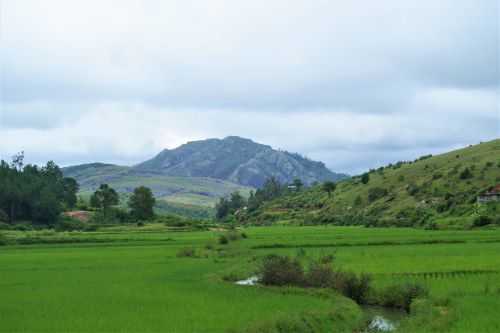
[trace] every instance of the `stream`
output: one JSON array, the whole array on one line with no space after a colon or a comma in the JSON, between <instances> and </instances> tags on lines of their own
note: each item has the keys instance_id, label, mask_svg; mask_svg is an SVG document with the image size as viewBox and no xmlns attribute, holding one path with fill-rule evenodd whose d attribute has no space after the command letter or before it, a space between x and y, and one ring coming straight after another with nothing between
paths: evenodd
<instances>
[{"instance_id":1,"label":"stream","mask_svg":"<svg viewBox=\"0 0 500 333\"><path fill-rule=\"evenodd\" d=\"M365 306L360 306L365 315L367 319L367 325L365 329L365 333L374 332L388 332L395 331L399 325L402 320L406 318L407 314L406 312L402 310L378 306L373 306L363 305ZM235 284L240 285L245 285L249 286L258 284L259 276L252 276L246 279L237 281L236 280Z\"/></svg>"},{"instance_id":2,"label":"stream","mask_svg":"<svg viewBox=\"0 0 500 333\"><path fill-rule=\"evenodd\" d=\"M401 321L407 317L407 313L403 310L377 306L370 306L366 305L361 307L365 315L368 320L365 332L378 332L382 331L387 332L395 331L399 325Z\"/></svg>"}]
</instances>

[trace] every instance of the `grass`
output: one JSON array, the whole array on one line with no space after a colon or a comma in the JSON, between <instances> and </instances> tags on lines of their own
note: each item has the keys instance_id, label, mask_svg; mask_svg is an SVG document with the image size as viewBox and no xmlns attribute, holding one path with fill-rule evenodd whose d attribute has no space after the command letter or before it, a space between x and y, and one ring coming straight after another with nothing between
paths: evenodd
<instances>
[{"instance_id":1,"label":"grass","mask_svg":"<svg viewBox=\"0 0 500 333\"><path fill-rule=\"evenodd\" d=\"M429 299L417 302L412 308L413 312L403 324L400 331L498 332L500 323L496 312L500 305L499 229L429 231L406 228L372 229L357 227L254 227L244 230L248 238L241 237L224 245L218 242L220 235L227 235L227 231L193 231L175 232L158 225L146 225L142 227L129 226L105 228L97 232L1 231L5 238L37 237L46 241L42 244L0 246L0 331L218 331L274 332L285 331L356 331L363 324L361 309L352 301L337 294L311 289L252 286L238 286L230 282L252 276L259 267L259 258L271 253L295 256L299 252L304 256L314 258L328 254L335 256L334 264L347 270L372 274L376 290L401 281L422 281L430 287ZM274 248L264 245L282 244Z\"/></svg>"},{"instance_id":2,"label":"grass","mask_svg":"<svg viewBox=\"0 0 500 333\"><path fill-rule=\"evenodd\" d=\"M254 224L267 225L274 223L294 225L316 225L321 224L395 226L414 226L443 229L450 228L469 228L473 223L474 204L477 195L500 183L500 139L490 141L439 155L383 167L369 172L369 182L363 185L359 176L337 182L337 187L330 199L320 185L307 188L299 192L279 198L255 211L250 219ZM494 223L500 224L498 205L483 205ZM472 178L462 179L459 174L466 168L471 170Z\"/></svg>"}]
</instances>

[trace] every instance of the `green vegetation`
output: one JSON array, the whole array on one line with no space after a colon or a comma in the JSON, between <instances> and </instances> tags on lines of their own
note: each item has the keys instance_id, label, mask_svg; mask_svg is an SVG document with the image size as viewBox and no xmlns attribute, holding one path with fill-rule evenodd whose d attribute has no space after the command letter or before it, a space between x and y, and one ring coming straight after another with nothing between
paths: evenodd
<instances>
[{"instance_id":1,"label":"green vegetation","mask_svg":"<svg viewBox=\"0 0 500 333\"><path fill-rule=\"evenodd\" d=\"M79 196L87 200L90 196L102 183L106 183L117 191L121 197L128 198L132 193L133 189L142 186L150 188L153 194L157 199L157 211L161 213L181 215L187 217L205 218L214 214L213 208L219 197L225 197L236 190L245 195L252 189L227 181L209 178L172 176L162 173L129 167L98 163L68 167L63 169L64 175L76 179L80 186ZM167 201L167 204L161 204L161 201ZM122 205L126 205L126 200Z\"/></svg>"},{"instance_id":2,"label":"green vegetation","mask_svg":"<svg viewBox=\"0 0 500 333\"><path fill-rule=\"evenodd\" d=\"M129 203L128 204L131 209L130 215L137 220L152 220L154 217L153 207L156 201L150 189L144 186L142 186L135 189L132 195L129 199Z\"/></svg>"},{"instance_id":3,"label":"green vegetation","mask_svg":"<svg viewBox=\"0 0 500 333\"><path fill-rule=\"evenodd\" d=\"M466 228L491 224L500 224L500 204L496 202L475 206L476 197L500 183L500 139L491 141L437 156L426 155L412 162L398 162L337 183L331 198L321 185L313 186L296 193L290 192L265 202L247 216L248 223L259 225L268 225L273 223L297 225L312 225L323 224L379 226L413 226L431 229L456 228Z\"/></svg>"},{"instance_id":4,"label":"green vegetation","mask_svg":"<svg viewBox=\"0 0 500 333\"><path fill-rule=\"evenodd\" d=\"M54 226L58 221L59 214L63 211L76 205L76 193L78 189L78 185L74 179L63 176L61 169L54 163L50 161L43 167L39 167L31 164L23 165L24 153L21 153L13 157L13 161L10 165L2 159L0 163L0 222L9 222L12 226L19 221L25 221L29 224L33 223L41 225Z\"/></svg>"},{"instance_id":5,"label":"green vegetation","mask_svg":"<svg viewBox=\"0 0 500 333\"><path fill-rule=\"evenodd\" d=\"M363 302L405 308L409 307L410 315L400 323L400 332L448 331L453 332L497 332L500 328L497 310L500 305L500 272L498 266L500 235L498 228L467 230L427 230L407 228L316 227L255 227L239 230L176 232L164 223L139 226L124 226L102 227L93 232L59 232L52 230L24 231L0 230L0 240L8 240L0 249L0 307L3 331L170 331L299 332L364 331L370 318L364 317L362 309L352 300L325 286L325 272L353 272L344 280L354 279L348 285L353 291L360 290L359 278L364 274L371 277ZM301 263L293 270L306 277L307 285L298 287L289 282L282 286L239 286L232 282L257 274L269 258L286 258ZM37 239L39 242L11 243L15 239ZM222 235L228 244L218 244ZM341 294L349 294L344 287Z\"/></svg>"}]
</instances>

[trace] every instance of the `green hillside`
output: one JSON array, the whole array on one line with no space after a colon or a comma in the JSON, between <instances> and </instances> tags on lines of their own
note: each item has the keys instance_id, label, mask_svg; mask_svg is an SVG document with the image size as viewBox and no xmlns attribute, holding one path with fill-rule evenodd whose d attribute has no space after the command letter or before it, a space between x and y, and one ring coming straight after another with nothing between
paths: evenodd
<instances>
[{"instance_id":1,"label":"green hillside","mask_svg":"<svg viewBox=\"0 0 500 333\"><path fill-rule=\"evenodd\" d=\"M400 162L369 171L369 181L363 185L360 176L338 182L337 187L330 199L320 184L277 199L261 207L249 216L249 221L256 224L317 224L330 223L342 225L393 226L419 226L429 228L439 228L453 226L471 226L478 216L486 216L486 221L500 223L500 203L485 204L480 208L475 205L477 195L500 183L500 139L499 139L436 156L423 156L412 162Z\"/></svg>"}]
</instances>

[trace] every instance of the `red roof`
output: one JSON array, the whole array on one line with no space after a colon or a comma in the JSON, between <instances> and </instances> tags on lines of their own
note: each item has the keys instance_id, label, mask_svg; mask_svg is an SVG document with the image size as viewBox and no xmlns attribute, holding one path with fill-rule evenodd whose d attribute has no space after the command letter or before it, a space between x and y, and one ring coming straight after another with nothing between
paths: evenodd
<instances>
[{"instance_id":1,"label":"red roof","mask_svg":"<svg viewBox=\"0 0 500 333\"><path fill-rule=\"evenodd\" d=\"M500 194L500 184L498 184L492 188L488 193L491 194Z\"/></svg>"}]
</instances>

